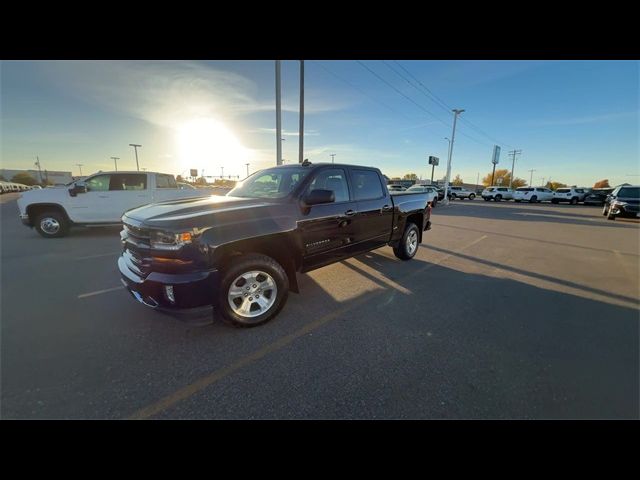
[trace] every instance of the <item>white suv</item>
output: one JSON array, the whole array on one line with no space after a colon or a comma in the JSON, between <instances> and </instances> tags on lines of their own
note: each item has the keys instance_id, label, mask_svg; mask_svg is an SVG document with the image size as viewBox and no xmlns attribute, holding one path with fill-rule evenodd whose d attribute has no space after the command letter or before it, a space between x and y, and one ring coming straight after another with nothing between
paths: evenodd
<instances>
[{"instance_id":1,"label":"white suv","mask_svg":"<svg viewBox=\"0 0 640 480\"><path fill-rule=\"evenodd\" d=\"M568 202L573 205L577 204L578 202L583 201L587 194L586 190L583 188L575 188L558 188L553 194L552 203L556 204L560 202Z\"/></svg>"},{"instance_id":2,"label":"white suv","mask_svg":"<svg viewBox=\"0 0 640 480\"><path fill-rule=\"evenodd\" d=\"M485 201L493 200L497 202L504 200L509 200L514 198L514 193L512 189L505 187L494 186L492 187L488 187L483 190L482 196Z\"/></svg>"},{"instance_id":3,"label":"white suv","mask_svg":"<svg viewBox=\"0 0 640 480\"><path fill-rule=\"evenodd\" d=\"M514 201L516 202L527 201L531 203L539 203L543 201L552 201L553 197L553 191L549 189L542 187L520 187L515 190L514 195Z\"/></svg>"},{"instance_id":4,"label":"white suv","mask_svg":"<svg viewBox=\"0 0 640 480\"><path fill-rule=\"evenodd\" d=\"M474 192L463 187L457 186L451 186L450 184L448 194L451 200L458 198L461 199L467 198L472 201L476 196L475 192Z\"/></svg>"}]
</instances>

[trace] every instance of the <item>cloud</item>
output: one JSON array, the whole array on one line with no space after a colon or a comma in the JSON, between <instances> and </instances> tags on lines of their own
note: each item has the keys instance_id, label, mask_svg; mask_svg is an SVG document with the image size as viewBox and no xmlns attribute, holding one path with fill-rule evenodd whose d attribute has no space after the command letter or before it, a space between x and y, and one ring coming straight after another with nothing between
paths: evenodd
<instances>
[{"instance_id":1,"label":"cloud","mask_svg":"<svg viewBox=\"0 0 640 480\"><path fill-rule=\"evenodd\" d=\"M255 82L237 73L221 69L206 63L187 61L53 61L37 63L44 74L67 94L106 109L126 114L160 126L173 128L185 121L197 117L210 117L225 119L260 112L275 110L275 103L258 99L258 87ZM344 108L345 102L329 102L311 97L305 104L305 112L310 114ZM298 112L298 104L292 101L283 101L282 107L284 111Z\"/></svg>"}]
</instances>

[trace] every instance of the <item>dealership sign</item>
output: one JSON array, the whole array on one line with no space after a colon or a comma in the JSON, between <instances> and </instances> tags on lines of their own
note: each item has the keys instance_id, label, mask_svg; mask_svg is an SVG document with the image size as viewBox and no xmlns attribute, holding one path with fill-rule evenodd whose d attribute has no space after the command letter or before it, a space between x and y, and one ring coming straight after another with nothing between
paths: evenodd
<instances>
[{"instance_id":1,"label":"dealership sign","mask_svg":"<svg viewBox=\"0 0 640 480\"><path fill-rule=\"evenodd\" d=\"M493 151L493 155L492 162L493 164L497 164L499 163L499 159L501 148L500 146L496 145L495 144Z\"/></svg>"}]
</instances>

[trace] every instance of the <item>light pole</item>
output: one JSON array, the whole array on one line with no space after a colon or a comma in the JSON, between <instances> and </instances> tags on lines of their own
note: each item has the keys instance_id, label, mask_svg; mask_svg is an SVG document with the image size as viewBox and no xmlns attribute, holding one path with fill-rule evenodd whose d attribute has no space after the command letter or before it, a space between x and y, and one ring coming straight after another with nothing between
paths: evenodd
<instances>
[{"instance_id":1,"label":"light pole","mask_svg":"<svg viewBox=\"0 0 640 480\"><path fill-rule=\"evenodd\" d=\"M329 155L332 157L332 163L334 163L334 157L337 155L334 153Z\"/></svg>"},{"instance_id":2,"label":"light pole","mask_svg":"<svg viewBox=\"0 0 640 480\"><path fill-rule=\"evenodd\" d=\"M128 144L133 147L134 147L135 155L136 159L137 171L139 171L140 170L139 165L137 152L137 148L142 146L143 145L135 144Z\"/></svg>"},{"instance_id":3,"label":"light pole","mask_svg":"<svg viewBox=\"0 0 640 480\"><path fill-rule=\"evenodd\" d=\"M117 170L117 160L120 158L118 157L109 157L114 160L115 170L116 172Z\"/></svg>"},{"instance_id":4,"label":"light pole","mask_svg":"<svg viewBox=\"0 0 640 480\"><path fill-rule=\"evenodd\" d=\"M509 188L512 188L514 170L515 162L516 155L522 153L522 150L517 150L513 149L515 150L509 152L513 157L512 163L512 167L509 185Z\"/></svg>"},{"instance_id":5,"label":"light pole","mask_svg":"<svg viewBox=\"0 0 640 480\"><path fill-rule=\"evenodd\" d=\"M282 147L281 110L281 61L276 59L275 64L275 80L276 112L276 117L277 159L277 165L282 165Z\"/></svg>"},{"instance_id":6,"label":"light pole","mask_svg":"<svg viewBox=\"0 0 640 480\"><path fill-rule=\"evenodd\" d=\"M247 178L249 175L249 167L250 163L247 163L245 164L247 168Z\"/></svg>"},{"instance_id":7,"label":"light pole","mask_svg":"<svg viewBox=\"0 0 640 480\"><path fill-rule=\"evenodd\" d=\"M223 179L223 176L224 168L222 165L221 170L221 179Z\"/></svg>"},{"instance_id":8,"label":"light pole","mask_svg":"<svg viewBox=\"0 0 640 480\"><path fill-rule=\"evenodd\" d=\"M76 166L78 166L80 171L80 175L82 178L82 171L81 166L82 168L83 164L76 164Z\"/></svg>"},{"instance_id":9,"label":"light pole","mask_svg":"<svg viewBox=\"0 0 640 480\"><path fill-rule=\"evenodd\" d=\"M450 143L449 153L448 158L446 178L445 180L444 195L443 201L446 206L449 203L448 198L449 183L450 179L451 166L452 154L455 138L455 134L457 119L458 115L459 115L465 111L464 109L451 109L454 114L454 120L452 130L452 135Z\"/></svg>"},{"instance_id":10,"label":"light pole","mask_svg":"<svg viewBox=\"0 0 640 480\"><path fill-rule=\"evenodd\" d=\"M537 171L535 169L531 169L529 170L530 174L530 182L529 186L533 186L532 185L533 172Z\"/></svg>"},{"instance_id":11,"label":"light pole","mask_svg":"<svg viewBox=\"0 0 640 480\"><path fill-rule=\"evenodd\" d=\"M300 118L299 125L299 163L303 163L303 148L304 140L303 142L304 132L304 62L302 59L300 62L300 110L299 114Z\"/></svg>"},{"instance_id":12,"label":"light pole","mask_svg":"<svg viewBox=\"0 0 640 480\"><path fill-rule=\"evenodd\" d=\"M39 176L41 185L42 183L42 178L41 165L39 160L39 156L36 156L37 160L35 163L35 164L38 168Z\"/></svg>"}]
</instances>

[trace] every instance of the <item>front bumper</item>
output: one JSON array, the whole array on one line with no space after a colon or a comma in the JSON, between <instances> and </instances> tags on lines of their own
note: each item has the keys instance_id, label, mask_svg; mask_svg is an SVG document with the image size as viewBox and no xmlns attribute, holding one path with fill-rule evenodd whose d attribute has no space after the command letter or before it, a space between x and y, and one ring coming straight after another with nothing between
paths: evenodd
<instances>
[{"instance_id":1,"label":"front bumper","mask_svg":"<svg viewBox=\"0 0 640 480\"><path fill-rule=\"evenodd\" d=\"M193 315L197 316L211 311L212 305L214 301L219 282L219 271L215 269L207 271L201 271L186 273L174 274L154 272L149 273L146 277L142 277L132 270L128 264L130 260L122 254L118 260L118 267L120 271L122 283L135 299L146 306L162 312L178 315ZM172 286L174 301L170 300L166 292L165 286Z\"/></svg>"},{"instance_id":2,"label":"front bumper","mask_svg":"<svg viewBox=\"0 0 640 480\"><path fill-rule=\"evenodd\" d=\"M28 214L20 214L19 217L23 225L30 227L32 227L32 225Z\"/></svg>"},{"instance_id":3,"label":"front bumper","mask_svg":"<svg viewBox=\"0 0 640 480\"><path fill-rule=\"evenodd\" d=\"M622 217L629 217L636 218L640 216L640 205L617 205L613 204L611 207L611 214Z\"/></svg>"}]
</instances>

